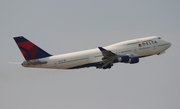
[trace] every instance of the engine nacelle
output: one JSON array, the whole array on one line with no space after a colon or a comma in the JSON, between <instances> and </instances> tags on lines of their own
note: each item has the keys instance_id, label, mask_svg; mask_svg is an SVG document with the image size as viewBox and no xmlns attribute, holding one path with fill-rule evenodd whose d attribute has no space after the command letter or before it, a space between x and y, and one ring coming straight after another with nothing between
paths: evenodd
<instances>
[{"instance_id":1,"label":"engine nacelle","mask_svg":"<svg viewBox=\"0 0 180 109\"><path fill-rule=\"evenodd\" d=\"M130 59L131 58L127 55L122 55L124 56L120 56L118 59L118 62L121 62L128 63Z\"/></svg>"},{"instance_id":2,"label":"engine nacelle","mask_svg":"<svg viewBox=\"0 0 180 109\"><path fill-rule=\"evenodd\" d=\"M135 56L122 55L118 58L117 59L115 62L122 62L127 63L134 64L139 62L139 57Z\"/></svg>"},{"instance_id":3,"label":"engine nacelle","mask_svg":"<svg viewBox=\"0 0 180 109\"><path fill-rule=\"evenodd\" d=\"M130 65L131 64L134 64L139 62L139 57L135 56L131 56L129 60Z\"/></svg>"}]
</instances>

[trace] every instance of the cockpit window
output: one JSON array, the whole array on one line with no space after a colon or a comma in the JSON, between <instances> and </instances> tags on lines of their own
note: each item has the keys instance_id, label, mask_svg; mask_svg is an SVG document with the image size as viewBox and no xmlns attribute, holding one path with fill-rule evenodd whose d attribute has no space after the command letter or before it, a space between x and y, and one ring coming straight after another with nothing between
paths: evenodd
<instances>
[{"instance_id":1,"label":"cockpit window","mask_svg":"<svg viewBox=\"0 0 180 109\"><path fill-rule=\"evenodd\" d=\"M157 39L162 39L160 37Z\"/></svg>"}]
</instances>

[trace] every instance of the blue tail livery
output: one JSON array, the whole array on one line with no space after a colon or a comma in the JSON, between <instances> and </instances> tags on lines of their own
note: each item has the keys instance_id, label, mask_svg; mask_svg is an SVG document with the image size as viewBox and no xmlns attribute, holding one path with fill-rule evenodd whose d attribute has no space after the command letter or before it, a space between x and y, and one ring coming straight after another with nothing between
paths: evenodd
<instances>
[{"instance_id":1,"label":"blue tail livery","mask_svg":"<svg viewBox=\"0 0 180 109\"><path fill-rule=\"evenodd\" d=\"M19 37L14 37L14 39L22 54L26 60L30 60L35 59L43 58L47 57L52 56L52 55L48 53L39 47L28 40L22 36L17 36Z\"/></svg>"}]
</instances>

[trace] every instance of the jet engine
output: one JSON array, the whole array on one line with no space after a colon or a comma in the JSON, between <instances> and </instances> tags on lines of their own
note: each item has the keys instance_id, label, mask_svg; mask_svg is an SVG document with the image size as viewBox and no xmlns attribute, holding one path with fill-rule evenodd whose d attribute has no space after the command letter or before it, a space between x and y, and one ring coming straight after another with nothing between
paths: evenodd
<instances>
[{"instance_id":1,"label":"jet engine","mask_svg":"<svg viewBox=\"0 0 180 109\"><path fill-rule=\"evenodd\" d=\"M120 56L117 60L117 62L121 62L128 63L130 59L131 58L127 55L122 55L124 56Z\"/></svg>"},{"instance_id":2,"label":"jet engine","mask_svg":"<svg viewBox=\"0 0 180 109\"><path fill-rule=\"evenodd\" d=\"M139 57L136 56L132 56L124 55L122 56L121 56L118 58L117 59L115 62L121 62L128 63L132 64L140 62L139 61Z\"/></svg>"},{"instance_id":3,"label":"jet engine","mask_svg":"<svg viewBox=\"0 0 180 109\"><path fill-rule=\"evenodd\" d=\"M131 64L134 64L139 62L139 57L135 56L131 56L129 60L130 65Z\"/></svg>"}]
</instances>

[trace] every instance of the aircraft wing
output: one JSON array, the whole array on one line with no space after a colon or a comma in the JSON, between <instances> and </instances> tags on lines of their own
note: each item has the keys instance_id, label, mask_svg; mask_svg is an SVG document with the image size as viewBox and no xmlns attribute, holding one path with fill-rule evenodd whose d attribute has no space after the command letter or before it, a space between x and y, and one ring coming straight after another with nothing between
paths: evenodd
<instances>
[{"instance_id":1,"label":"aircraft wing","mask_svg":"<svg viewBox=\"0 0 180 109\"><path fill-rule=\"evenodd\" d=\"M117 56L117 55L109 50L107 50L101 47L98 47L99 49L102 53L104 57L108 57L111 56L109 57L113 56Z\"/></svg>"},{"instance_id":2,"label":"aircraft wing","mask_svg":"<svg viewBox=\"0 0 180 109\"><path fill-rule=\"evenodd\" d=\"M107 50L101 47L98 47L99 49L102 53L104 57L102 58L103 62L102 60L102 65L99 67L106 69L107 68L111 68L111 66L112 66L114 61L118 56L114 53L109 50Z\"/></svg>"}]
</instances>

